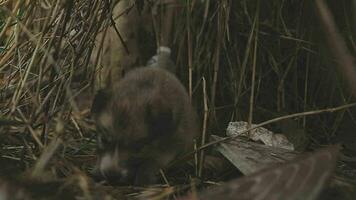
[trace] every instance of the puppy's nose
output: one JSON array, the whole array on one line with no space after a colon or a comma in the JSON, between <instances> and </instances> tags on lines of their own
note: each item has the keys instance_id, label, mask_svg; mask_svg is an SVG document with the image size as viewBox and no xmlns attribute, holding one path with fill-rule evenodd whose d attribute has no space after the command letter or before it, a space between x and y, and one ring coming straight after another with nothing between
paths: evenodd
<instances>
[{"instance_id":1,"label":"puppy's nose","mask_svg":"<svg viewBox=\"0 0 356 200\"><path fill-rule=\"evenodd\" d=\"M115 184L124 183L126 178L127 178L127 174L126 170L118 170L114 169L110 170L110 169L101 172L102 176L106 179L105 180L111 184Z\"/></svg>"},{"instance_id":2,"label":"puppy's nose","mask_svg":"<svg viewBox=\"0 0 356 200\"><path fill-rule=\"evenodd\" d=\"M105 156L101 157L99 165L99 170L102 177L106 179L109 183L118 183L122 182L126 179L128 174L128 170L123 166L120 166L118 161L117 159L113 159L112 156L108 155L103 155Z\"/></svg>"}]
</instances>

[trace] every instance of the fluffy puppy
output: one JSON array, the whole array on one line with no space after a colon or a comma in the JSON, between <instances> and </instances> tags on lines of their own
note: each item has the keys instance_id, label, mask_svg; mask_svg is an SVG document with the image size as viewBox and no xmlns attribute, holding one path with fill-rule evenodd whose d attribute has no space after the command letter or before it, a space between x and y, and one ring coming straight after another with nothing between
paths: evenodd
<instances>
[{"instance_id":1,"label":"fluffy puppy","mask_svg":"<svg viewBox=\"0 0 356 200\"><path fill-rule=\"evenodd\" d=\"M155 66L137 68L129 72L119 81L111 86L111 89L102 90L97 94L93 103L92 112L97 125L98 133L98 168L101 175L111 182L124 184L145 185L157 182L156 176L160 168L164 167L179 154L187 151L193 147L193 141L198 132L196 114L193 109L190 102L189 97L184 87L178 79L169 71L163 67Z\"/></svg>"}]
</instances>

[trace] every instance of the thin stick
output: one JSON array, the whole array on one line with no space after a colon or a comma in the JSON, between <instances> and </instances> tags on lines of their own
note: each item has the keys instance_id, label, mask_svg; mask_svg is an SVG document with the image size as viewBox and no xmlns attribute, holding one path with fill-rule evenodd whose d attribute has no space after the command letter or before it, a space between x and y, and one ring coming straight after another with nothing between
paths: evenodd
<instances>
[{"instance_id":1,"label":"thin stick","mask_svg":"<svg viewBox=\"0 0 356 200\"><path fill-rule=\"evenodd\" d=\"M304 97L303 110L306 110L307 104L308 94L307 96L308 92L309 80L309 75L310 59L310 54L307 54L306 63L305 77L304 88ZM303 120L303 128L307 127L306 126L306 118L304 115Z\"/></svg>"},{"instance_id":2,"label":"thin stick","mask_svg":"<svg viewBox=\"0 0 356 200\"><path fill-rule=\"evenodd\" d=\"M204 102L204 112L203 129L202 134L201 145L204 145L206 141L206 131L207 127L208 113L209 113L207 100L206 85L206 81L204 77L202 79L203 88L203 92L204 98L203 96ZM202 175L203 168L204 164L204 150L202 150L200 156L200 161L199 166L198 177L201 177Z\"/></svg>"},{"instance_id":3,"label":"thin stick","mask_svg":"<svg viewBox=\"0 0 356 200\"><path fill-rule=\"evenodd\" d=\"M10 25L12 16L9 16L7 19L5 24L0 33L0 40L2 37L5 33L9 25ZM9 12L13 13L16 13L18 11L20 4L21 1L17 1L17 2L13 10ZM16 21L16 18L15 19Z\"/></svg>"},{"instance_id":4,"label":"thin stick","mask_svg":"<svg viewBox=\"0 0 356 200\"><path fill-rule=\"evenodd\" d=\"M195 171L195 175L198 176L199 172L199 165L198 167L199 162L198 151L197 142L198 141L194 140L194 157Z\"/></svg>"},{"instance_id":5,"label":"thin stick","mask_svg":"<svg viewBox=\"0 0 356 200\"><path fill-rule=\"evenodd\" d=\"M242 92L242 87L245 73L248 60L248 58L250 54L250 50L252 45L253 33L255 28L256 22L256 17L253 22L253 23L250 34L248 38L247 44L245 49L244 56L241 68L239 80L237 89L237 93L235 96L234 105L235 103L235 113L239 113L238 112L237 104L238 106L240 96Z\"/></svg>"},{"instance_id":6,"label":"thin stick","mask_svg":"<svg viewBox=\"0 0 356 200\"><path fill-rule=\"evenodd\" d=\"M39 147L42 149L44 146L40 139L39 139L37 135L33 129L29 124L28 120L26 119L24 115L21 111L21 110L17 108L17 110L20 115L22 119L22 121L23 121L28 125L26 126L31 134L31 135Z\"/></svg>"},{"instance_id":7,"label":"thin stick","mask_svg":"<svg viewBox=\"0 0 356 200\"><path fill-rule=\"evenodd\" d=\"M260 127L279 121L292 118L300 117L304 116L313 115L330 112L330 113L348 108L356 106L356 103L350 103L352 104L347 104L342 106L331 108L324 109L320 110L310 111L298 113L296 113L289 115L284 116L275 118L270 120L268 120L248 129L241 132L241 134L245 133ZM238 137L238 135L232 135L234 136L225 137L219 140L211 142L198 148L197 150L199 151L215 144L217 144L221 142L227 141L234 138Z\"/></svg>"},{"instance_id":8,"label":"thin stick","mask_svg":"<svg viewBox=\"0 0 356 200\"><path fill-rule=\"evenodd\" d=\"M61 145L63 143L62 139L58 137L58 138L52 140L50 144L43 150L41 155L39 159L37 160L35 165L32 171L31 176L32 177L37 177L42 176L40 175L44 173L43 172L48 163L53 156L54 154Z\"/></svg>"},{"instance_id":9,"label":"thin stick","mask_svg":"<svg viewBox=\"0 0 356 200\"><path fill-rule=\"evenodd\" d=\"M319 110L296 113L289 115L287 115L269 120L266 121L256 125L241 132L241 134L248 132L255 129L269 124L287 119L293 118L306 116L309 115L315 115L323 113L330 113L349 108L354 107L356 107L356 103L350 103L352 104L348 104L332 108L328 108ZM239 135L232 135L234 136L225 137L215 141L213 141L202 146L198 148L191 152L190 152L178 159L173 163L170 165L173 165L181 160L183 160L192 155L195 154L201 150L219 143L227 141L235 138L241 136Z\"/></svg>"},{"instance_id":10,"label":"thin stick","mask_svg":"<svg viewBox=\"0 0 356 200\"><path fill-rule=\"evenodd\" d=\"M17 89L13 97L12 101L12 105L11 112L14 112L16 108L18 102L22 94L22 91L26 83L32 67L34 64L36 56L38 56L37 54L40 47L43 35L41 35L39 40L38 41L34 50L31 58L30 61L29 65L28 65L24 76L21 81L20 81Z\"/></svg>"},{"instance_id":11,"label":"thin stick","mask_svg":"<svg viewBox=\"0 0 356 200\"><path fill-rule=\"evenodd\" d=\"M255 89L256 68L257 56L257 48L258 40L259 22L259 2L258 0L257 7L255 18L256 24L254 32L255 32L254 47L253 58L252 71L251 80L252 78L251 89L249 110L248 127L249 129L252 125L253 119L253 114Z\"/></svg>"},{"instance_id":12,"label":"thin stick","mask_svg":"<svg viewBox=\"0 0 356 200\"><path fill-rule=\"evenodd\" d=\"M174 187L172 187L168 181L168 180L163 170L161 169L160 168L160 173L162 177L168 188L170 188L173 190L169 190L169 192L165 195L168 196L168 195L173 193L173 198L173 199L177 199L176 195L172 192L174 191Z\"/></svg>"},{"instance_id":13,"label":"thin stick","mask_svg":"<svg viewBox=\"0 0 356 200\"><path fill-rule=\"evenodd\" d=\"M211 93L210 114L210 120L211 122L213 118L214 119L216 120L215 107L215 101L217 84L219 68L220 66L220 56L222 43L224 39L225 31L225 27L223 23L225 16L225 11L222 5L221 7L220 5L217 26L217 38L216 47L214 55L214 56L213 77L211 89Z\"/></svg>"},{"instance_id":14,"label":"thin stick","mask_svg":"<svg viewBox=\"0 0 356 200\"><path fill-rule=\"evenodd\" d=\"M170 186L170 185L166 176L163 170L161 169L160 168L160 173L164 181L169 188Z\"/></svg>"},{"instance_id":15,"label":"thin stick","mask_svg":"<svg viewBox=\"0 0 356 200\"><path fill-rule=\"evenodd\" d=\"M187 9L187 28L187 36L188 54L188 67L189 91L188 90L190 99L191 101L192 97L192 48L191 39L190 22L190 4L190 0L188 0L187 3L188 4Z\"/></svg>"}]
</instances>

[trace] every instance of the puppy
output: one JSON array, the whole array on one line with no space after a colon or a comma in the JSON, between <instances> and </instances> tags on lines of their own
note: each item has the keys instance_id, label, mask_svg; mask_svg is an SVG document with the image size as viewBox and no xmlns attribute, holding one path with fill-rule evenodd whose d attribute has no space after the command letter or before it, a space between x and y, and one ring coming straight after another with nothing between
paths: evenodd
<instances>
[{"instance_id":1,"label":"puppy","mask_svg":"<svg viewBox=\"0 0 356 200\"><path fill-rule=\"evenodd\" d=\"M196 114L193 109L190 102L189 97L184 87L181 83L170 71L166 70L168 66L160 66L164 62L159 62L152 66L140 67L128 72L123 79L112 85L111 89L102 90L97 94L93 103L92 112L97 125L98 133L98 168L101 175L110 182L124 184L145 185L155 183L157 180L156 176L160 168L165 166L180 154L186 152L193 147L193 141L198 133Z\"/></svg>"}]
</instances>

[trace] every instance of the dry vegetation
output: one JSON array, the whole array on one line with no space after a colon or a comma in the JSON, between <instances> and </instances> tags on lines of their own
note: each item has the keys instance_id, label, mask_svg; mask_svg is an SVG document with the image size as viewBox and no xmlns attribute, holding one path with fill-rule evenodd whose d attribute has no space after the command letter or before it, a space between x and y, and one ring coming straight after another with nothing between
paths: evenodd
<instances>
[{"instance_id":1,"label":"dry vegetation","mask_svg":"<svg viewBox=\"0 0 356 200\"><path fill-rule=\"evenodd\" d=\"M348 173L344 179L355 179L356 137L356 111L352 104L356 99L351 92L354 88L352 78L356 79L356 74L345 73L337 67L346 63L330 45L334 39L321 25L314 1L305 0L243 1L230 0L212 1L180 0L179 13L174 19L172 49L178 68L178 75L190 93L201 118L208 134L221 134L229 121L241 120L258 123L288 114L345 106L341 110L309 116L303 115L269 124L265 127L277 132L283 132L301 152L329 144L343 143L343 158L350 162L343 162L341 172ZM122 199L122 193L147 192L161 191L166 196L177 190L185 191L193 185L188 183L174 187L142 188L122 188L98 187L96 191L91 191L92 180L87 177L95 163L95 128L89 116L91 100L95 91L98 73L104 66L100 64L101 43L95 41L99 33L112 25L111 16L114 3L108 0L87 0L25 1L7 0L0 2L0 175L6 179L0 181L8 180L19 192L23 187L46 188L59 193L44 193L32 198L42 198L61 193L80 195L86 198L102 198L103 194ZM351 67L355 60L355 37L356 33L355 2L350 0L329 1L329 5L338 29L346 45L341 47L351 56ZM33 183L22 180L25 176L40 182ZM13 177L19 178L19 182L13 181ZM51 181L52 186L42 182ZM138 3L133 9L140 8Z\"/></svg>"}]
</instances>

